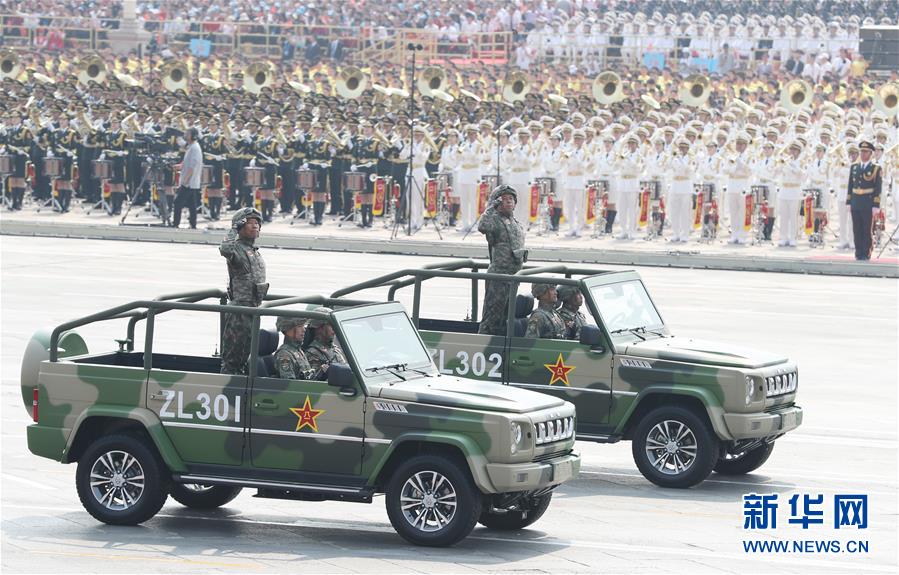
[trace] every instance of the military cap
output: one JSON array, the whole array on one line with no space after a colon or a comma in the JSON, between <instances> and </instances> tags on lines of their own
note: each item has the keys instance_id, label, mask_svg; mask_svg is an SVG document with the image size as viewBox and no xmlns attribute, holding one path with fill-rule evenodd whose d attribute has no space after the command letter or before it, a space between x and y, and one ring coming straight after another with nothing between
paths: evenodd
<instances>
[{"instance_id":1,"label":"military cap","mask_svg":"<svg viewBox=\"0 0 899 575\"><path fill-rule=\"evenodd\" d=\"M279 332L284 333L299 326L304 326L307 321L305 318L291 317L278 317L276 321L276 328Z\"/></svg>"},{"instance_id":2,"label":"military cap","mask_svg":"<svg viewBox=\"0 0 899 575\"><path fill-rule=\"evenodd\" d=\"M579 293L578 287L573 285L560 285L556 287L559 300L565 301L571 297Z\"/></svg>"},{"instance_id":3,"label":"military cap","mask_svg":"<svg viewBox=\"0 0 899 575\"><path fill-rule=\"evenodd\" d=\"M317 319L313 318L308 320L307 325L310 328L316 328L328 323L327 320ZM331 313L333 310L327 307L322 306L317 308L311 311L323 313Z\"/></svg>"},{"instance_id":4,"label":"military cap","mask_svg":"<svg viewBox=\"0 0 899 575\"><path fill-rule=\"evenodd\" d=\"M531 289L531 293L535 298L539 298L550 290L556 287L553 285L542 283L533 283Z\"/></svg>"},{"instance_id":5,"label":"military cap","mask_svg":"<svg viewBox=\"0 0 899 575\"><path fill-rule=\"evenodd\" d=\"M863 141L859 143L858 148L860 151L867 150L872 152L876 149L875 148L873 143L869 141Z\"/></svg>"},{"instance_id":6,"label":"military cap","mask_svg":"<svg viewBox=\"0 0 899 575\"><path fill-rule=\"evenodd\" d=\"M494 189L491 193L490 197L490 201L493 202L498 200L504 195L512 195L516 202L516 204L518 199L516 190L508 185L500 185Z\"/></svg>"}]
</instances>

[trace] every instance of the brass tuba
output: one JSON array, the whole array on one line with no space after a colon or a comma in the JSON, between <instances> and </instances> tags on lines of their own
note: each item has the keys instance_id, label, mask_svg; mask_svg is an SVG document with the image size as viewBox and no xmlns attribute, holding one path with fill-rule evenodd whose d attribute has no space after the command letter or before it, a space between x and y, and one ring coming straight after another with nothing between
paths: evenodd
<instances>
[{"instance_id":1,"label":"brass tuba","mask_svg":"<svg viewBox=\"0 0 899 575\"><path fill-rule=\"evenodd\" d=\"M899 111L899 83L887 83L878 88L874 95L873 102L874 107L883 113L888 117L896 116Z\"/></svg>"},{"instance_id":2,"label":"brass tuba","mask_svg":"<svg viewBox=\"0 0 899 575\"><path fill-rule=\"evenodd\" d=\"M6 49L0 52L0 80L8 78L15 79L18 77L22 70L22 66L19 61L18 55L14 51Z\"/></svg>"},{"instance_id":3,"label":"brass tuba","mask_svg":"<svg viewBox=\"0 0 899 575\"><path fill-rule=\"evenodd\" d=\"M781 93L780 102L783 107L791 113L795 113L805 108L811 103L812 97L812 88L806 81L799 79L794 79L789 82L782 88Z\"/></svg>"},{"instance_id":4,"label":"brass tuba","mask_svg":"<svg viewBox=\"0 0 899 575\"><path fill-rule=\"evenodd\" d=\"M624 97L621 79L617 73L608 70L599 74L594 80L592 84L592 93L595 100L602 105L610 105L623 99Z\"/></svg>"},{"instance_id":5,"label":"brass tuba","mask_svg":"<svg viewBox=\"0 0 899 575\"><path fill-rule=\"evenodd\" d=\"M273 75L268 64L261 62L254 62L246 67L243 73L243 89L257 95L261 92L262 88L270 86L273 82Z\"/></svg>"},{"instance_id":6,"label":"brass tuba","mask_svg":"<svg viewBox=\"0 0 899 575\"><path fill-rule=\"evenodd\" d=\"M504 100L508 102L513 102L523 100L530 90L530 84L527 75L519 70L510 72L504 79L502 96Z\"/></svg>"},{"instance_id":7,"label":"brass tuba","mask_svg":"<svg viewBox=\"0 0 899 575\"><path fill-rule=\"evenodd\" d=\"M336 83L336 90L337 94L346 99L354 99L360 97L368 85L368 77L358 68L354 66L347 66L341 70Z\"/></svg>"},{"instance_id":8,"label":"brass tuba","mask_svg":"<svg viewBox=\"0 0 899 575\"><path fill-rule=\"evenodd\" d=\"M710 82L707 76L699 74L692 74L685 79L681 84L678 91L678 98L685 104L692 107L700 107L704 106L710 95Z\"/></svg>"},{"instance_id":9,"label":"brass tuba","mask_svg":"<svg viewBox=\"0 0 899 575\"><path fill-rule=\"evenodd\" d=\"M94 55L87 58L79 63L79 70L77 76L79 82L85 85L94 82L100 84L104 84L106 77L106 67L102 59L98 56Z\"/></svg>"},{"instance_id":10,"label":"brass tuba","mask_svg":"<svg viewBox=\"0 0 899 575\"><path fill-rule=\"evenodd\" d=\"M171 61L164 64L162 68L162 83L166 90L172 92L179 90L188 91L189 87L189 72L187 67L184 63L177 61Z\"/></svg>"},{"instance_id":11,"label":"brass tuba","mask_svg":"<svg viewBox=\"0 0 899 575\"><path fill-rule=\"evenodd\" d=\"M416 83L417 88L422 96L428 96L433 97L435 91L442 90L446 87L446 74L444 70L436 66L429 66L423 70Z\"/></svg>"}]
</instances>

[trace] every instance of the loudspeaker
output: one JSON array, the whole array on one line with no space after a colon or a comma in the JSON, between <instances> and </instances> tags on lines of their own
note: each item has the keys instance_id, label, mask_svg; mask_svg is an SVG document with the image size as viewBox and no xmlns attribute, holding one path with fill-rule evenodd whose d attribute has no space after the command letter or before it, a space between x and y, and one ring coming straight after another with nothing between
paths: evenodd
<instances>
[{"instance_id":1,"label":"loudspeaker","mask_svg":"<svg viewBox=\"0 0 899 575\"><path fill-rule=\"evenodd\" d=\"M871 26L861 28L859 51L864 59L870 63L869 70L878 71L891 71L899 69L899 26Z\"/></svg>"}]
</instances>

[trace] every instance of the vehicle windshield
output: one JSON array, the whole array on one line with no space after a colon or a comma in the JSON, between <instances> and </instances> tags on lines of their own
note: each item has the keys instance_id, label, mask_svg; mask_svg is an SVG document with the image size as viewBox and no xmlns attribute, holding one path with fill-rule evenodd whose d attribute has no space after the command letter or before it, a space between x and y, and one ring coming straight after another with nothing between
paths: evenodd
<instances>
[{"instance_id":1,"label":"vehicle windshield","mask_svg":"<svg viewBox=\"0 0 899 575\"><path fill-rule=\"evenodd\" d=\"M648 295L642 283L638 280L629 280L624 282L594 286L590 288L590 292L605 325L611 333L623 333L632 330L638 331L655 329L663 327L663 323Z\"/></svg>"},{"instance_id":2,"label":"vehicle windshield","mask_svg":"<svg viewBox=\"0 0 899 575\"><path fill-rule=\"evenodd\" d=\"M402 373L402 377L410 377L424 369L428 374L434 369L431 359L419 339L414 327L406 314L401 312L343 320L341 325L349 351L366 377L372 377L392 373Z\"/></svg>"}]
</instances>

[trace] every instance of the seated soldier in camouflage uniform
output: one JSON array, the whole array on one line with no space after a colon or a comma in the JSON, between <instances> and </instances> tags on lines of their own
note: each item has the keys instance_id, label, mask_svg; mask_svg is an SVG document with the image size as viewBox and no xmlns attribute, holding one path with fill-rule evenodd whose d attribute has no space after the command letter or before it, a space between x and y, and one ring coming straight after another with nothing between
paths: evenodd
<instances>
[{"instance_id":1,"label":"seated soldier in camouflage uniform","mask_svg":"<svg viewBox=\"0 0 899 575\"><path fill-rule=\"evenodd\" d=\"M487 238L490 261L488 273L507 274L516 274L527 259L527 252L524 248L525 233L523 227L514 217L514 210L517 203L517 192L509 186L499 186L492 192L488 206L479 221L478 230ZM487 281L485 287L484 309L483 316L479 329L479 334L506 335L506 323L509 293L509 283L494 281Z\"/></svg>"},{"instance_id":2,"label":"seated soldier in camouflage uniform","mask_svg":"<svg viewBox=\"0 0 899 575\"><path fill-rule=\"evenodd\" d=\"M276 322L276 327L284 336L284 342L275 353L274 359L279 378L286 379L305 380L312 379L315 373L311 367L301 347L306 327L306 320L302 318L279 317Z\"/></svg>"},{"instance_id":3,"label":"seated soldier in camouflage uniform","mask_svg":"<svg viewBox=\"0 0 899 575\"><path fill-rule=\"evenodd\" d=\"M308 323L308 328L313 330L313 339L306 349L306 356L312 369L326 373L331 363L347 363L339 344L334 339L335 333L333 328L326 320L311 319ZM326 307L319 307L312 311L327 313L333 311Z\"/></svg>"},{"instance_id":4,"label":"seated soldier in camouflage uniform","mask_svg":"<svg viewBox=\"0 0 899 575\"><path fill-rule=\"evenodd\" d=\"M536 283L531 288L532 295L538 300L538 307L529 315L525 337L533 338L565 339L565 324L556 309L558 299L555 285Z\"/></svg>"},{"instance_id":5,"label":"seated soldier in camouflage uniform","mask_svg":"<svg viewBox=\"0 0 899 575\"><path fill-rule=\"evenodd\" d=\"M229 277L228 294L228 305L252 307L258 307L266 295L269 285L266 281L266 270L264 261L254 244L259 235L262 223L262 214L253 208L243 208L233 215L231 228L219 247L220 254L226 259ZM238 313L226 313L224 317L222 340L222 361L221 374L246 374L251 342L252 315Z\"/></svg>"},{"instance_id":6,"label":"seated soldier in camouflage uniform","mask_svg":"<svg viewBox=\"0 0 899 575\"><path fill-rule=\"evenodd\" d=\"M584 300L582 295L576 286L568 285L560 285L556 288L558 299L562 302L562 306L556 311L562 319L565 325L565 339L575 340L579 340L581 329L586 323L586 317L580 310Z\"/></svg>"}]
</instances>

